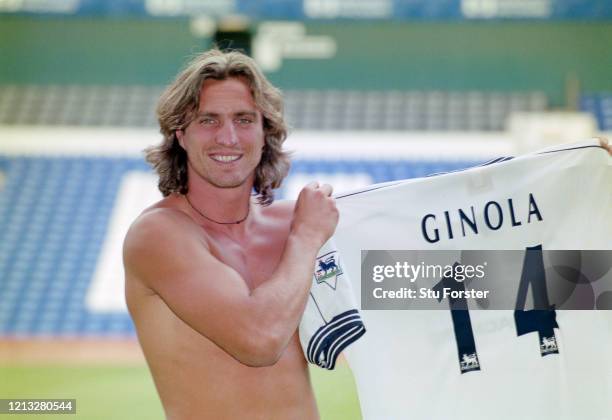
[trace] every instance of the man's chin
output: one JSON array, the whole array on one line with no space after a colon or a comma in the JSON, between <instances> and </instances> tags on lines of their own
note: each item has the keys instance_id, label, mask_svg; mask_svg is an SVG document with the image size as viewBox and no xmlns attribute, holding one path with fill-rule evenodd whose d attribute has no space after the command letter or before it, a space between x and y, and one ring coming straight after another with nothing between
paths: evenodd
<instances>
[{"instance_id":1,"label":"man's chin","mask_svg":"<svg viewBox=\"0 0 612 420\"><path fill-rule=\"evenodd\" d=\"M232 189L236 188L243 187L248 183L254 183L254 176L247 176L243 177L236 174L216 174L216 176L211 176L211 174L206 172L202 173L195 172L202 180L216 188L225 189Z\"/></svg>"},{"instance_id":2,"label":"man's chin","mask_svg":"<svg viewBox=\"0 0 612 420\"><path fill-rule=\"evenodd\" d=\"M215 187L223 189L231 189L238 188L244 186L247 180L210 180L211 184Z\"/></svg>"}]
</instances>

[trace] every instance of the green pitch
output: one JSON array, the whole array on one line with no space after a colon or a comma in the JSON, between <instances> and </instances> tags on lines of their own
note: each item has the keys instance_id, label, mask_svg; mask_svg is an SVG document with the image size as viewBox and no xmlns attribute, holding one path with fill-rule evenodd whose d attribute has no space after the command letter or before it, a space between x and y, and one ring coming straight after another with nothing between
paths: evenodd
<instances>
[{"instance_id":1,"label":"green pitch","mask_svg":"<svg viewBox=\"0 0 612 420\"><path fill-rule=\"evenodd\" d=\"M163 419L163 412L150 376L146 367L97 366L93 367L72 366L14 367L0 366L0 398L40 398L77 399L77 415L0 415L0 419L17 420L27 419L40 420L46 419L121 420L150 420ZM349 368L345 364L340 364L332 373L318 368L311 369L312 380L318 402L321 418L325 420L352 420L361 418L352 375Z\"/></svg>"}]
</instances>

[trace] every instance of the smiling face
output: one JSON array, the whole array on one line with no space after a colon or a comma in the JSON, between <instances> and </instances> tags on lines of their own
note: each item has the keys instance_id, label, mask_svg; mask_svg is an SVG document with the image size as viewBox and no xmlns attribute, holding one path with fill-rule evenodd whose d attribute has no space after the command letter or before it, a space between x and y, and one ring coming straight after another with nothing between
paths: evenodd
<instances>
[{"instance_id":1,"label":"smiling face","mask_svg":"<svg viewBox=\"0 0 612 420\"><path fill-rule=\"evenodd\" d=\"M176 134L181 146L187 153L190 179L195 176L218 188L234 188L247 184L249 189L253 186L254 172L260 161L264 144L263 118L256 106L247 83L238 77L222 80L209 79L204 82L200 93L199 108L194 118L184 130L178 130Z\"/></svg>"}]
</instances>

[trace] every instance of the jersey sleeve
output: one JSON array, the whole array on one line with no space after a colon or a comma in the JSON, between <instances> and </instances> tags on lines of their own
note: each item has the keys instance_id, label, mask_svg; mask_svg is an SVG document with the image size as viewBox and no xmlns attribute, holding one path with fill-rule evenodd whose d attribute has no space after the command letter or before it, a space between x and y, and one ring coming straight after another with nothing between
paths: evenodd
<instances>
[{"instance_id":1,"label":"jersey sleeve","mask_svg":"<svg viewBox=\"0 0 612 420\"><path fill-rule=\"evenodd\" d=\"M300 341L307 361L325 369L331 370L335 368L336 359L343 349L361 337L365 332L365 327L358 309L347 274L343 271L340 255L331 239L319 251L315 264L310 295L299 328Z\"/></svg>"}]
</instances>

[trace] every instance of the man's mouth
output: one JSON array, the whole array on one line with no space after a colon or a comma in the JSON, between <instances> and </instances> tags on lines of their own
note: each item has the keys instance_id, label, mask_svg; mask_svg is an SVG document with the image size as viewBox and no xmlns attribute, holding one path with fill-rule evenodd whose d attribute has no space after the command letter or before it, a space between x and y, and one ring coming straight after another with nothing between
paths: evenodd
<instances>
[{"instance_id":1,"label":"man's mouth","mask_svg":"<svg viewBox=\"0 0 612 420\"><path fill-rule=\"evenodd\" d=\"M211 159L216 160L214 161L225 163L229 163L237 160L242 156L240 155L220 155L216 154L214 155L210 155Z\"/></svg>"}]
</instances>

